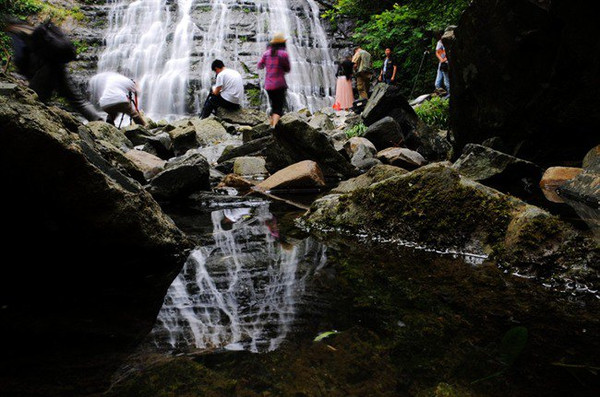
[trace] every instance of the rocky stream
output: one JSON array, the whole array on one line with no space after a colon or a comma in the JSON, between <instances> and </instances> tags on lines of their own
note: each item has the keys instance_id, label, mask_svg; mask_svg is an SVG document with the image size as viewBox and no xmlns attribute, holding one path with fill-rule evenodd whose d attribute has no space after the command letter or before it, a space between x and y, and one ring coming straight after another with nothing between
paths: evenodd
<instances>
[{"instance_id":1,"label":"rocky stream","mask_svg":"<svg viewBox=\"0 0 600 397\"><path fill-rule=\"evenodd\" d=\"M90 46L69 69L82 88L94 71L124 68L142 81L148 127L131 124L118 128L101 121L88 122L58 99L44 104L17 73L0 73L0 179L3 183L3 259L0 278L0 396L144 396L346 397L383 396L597 396L600 391L600 149L598 102L589 92L598 92L598 54L594 20L579 1L474 0L456 29L445 34L451 66L450 130L439 130L423 122L414 110L435 93L407 100L395 85L375 84L365 109L345 112L332 110L334 60L345 41L329 41L334 34L318 21L319 5L313 1L142 1L92 1L79 4L91 22L72 31ZM290 77L290 107L275 129L270 129L255 62L268 37L267 20L294 38L292 53L299 75ZM247 101L240 111L220 111L205 120L195 116L212 80L208 65L213 57L223 57L245 74ZM490 67L488 59L475 54L489 51L507 58ZM348 131L363 122L365 133L350 138ZM535 73L551 59L553 72ZM169 50L164 43L179 43L179 52ZM566 57L577 73L565 73ZM146 33L142 48L135 35ZM523 42L536 51L523 53Z\"/></svg>"}]
</instances>

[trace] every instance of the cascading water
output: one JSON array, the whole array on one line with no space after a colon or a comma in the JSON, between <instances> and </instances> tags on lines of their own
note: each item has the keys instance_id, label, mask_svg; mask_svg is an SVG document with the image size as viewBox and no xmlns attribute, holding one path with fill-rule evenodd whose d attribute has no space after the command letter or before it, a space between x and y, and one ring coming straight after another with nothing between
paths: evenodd
<instances>
[{"instance_id":1,"label":"cascading water","mask_svg":"<svg viewBox=\"0 0 600 397\"><path fill-rule=\"evenodd\" d=\"M98 60L98 71L117 71L128 75L136 80L141 88L140 105L145 114L154 119L174 120L198 113L214 81L214 73L209 69L213 59L222 59L226 66L242 72L246 85L247 99L243 106L258 106L265 111L268 105L265 93L261 90L264 75L256 70L256 64L273 33L280 31L288 37L287 48L290 56L292 69L288 76L288 106L291 111L306 108L313 111L332 105L335 87L335 66L324 30L319 18L319 8L314 0L294 0L293 5L287 0L250 0L242 2L235 0L135 0L108 0L111 5L105 47Z\"/></svg>"},{"instance_id":2,"label":"cascading water","mask_svg":"<svg viewBox=\"0 0 600 397\"><path fill-rule=\"evenodd\" d=\"M325 248L310 238L288 246L280 241L274 217L270 212L267 203L256 207L217 210L212 213L214 243L196 248L189 257L182 271L170 287L151 335L155 346L161 349L185 351L195 349L227 348L261 352L275 350L298 322L298 308L310 298L306 296L308 279L325 265Z\"/></svg>"},{"instance_id":3,"label":"cascading water","mask_svg":"<svg viewBox=\"0 0 600 397\"><path fill-rule=\"evenodd\" d=\"M177 0L177 22L173 26L171 13L168 8L166 0L137 0L132 2L120 0L109 0L112 4L109 16L109 27L106 36L106 47L98 61L98 71L117 71L127 75L137 81L141 91L140 106L149 117L162 117L173 119L185 114L189 81L190 55L195 28L191 20L190 11L193 0ZM167 40L170 35L173 39Z\"/></svg>"}]
</instances>

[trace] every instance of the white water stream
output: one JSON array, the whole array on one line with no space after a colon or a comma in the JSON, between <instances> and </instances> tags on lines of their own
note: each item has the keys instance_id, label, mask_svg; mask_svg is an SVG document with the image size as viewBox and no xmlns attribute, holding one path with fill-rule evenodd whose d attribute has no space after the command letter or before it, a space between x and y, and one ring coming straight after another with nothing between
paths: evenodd
<instances>
[{"instance_id":1,"label":"white water stream","mask_svg":"<svg viewBox=\"0 0 600 397\"><path fill-rule=\"evenodd\" d=\"M171 285L158 316L157 322L152 332L153 343L160 349L183 351L220 348L258 352L270 351L276 349L298 322L298 308L306 303L307 280L325 265L325 248L310 238L290 245L280 242L277 228L268 206L264 206L217 210L212 213L214 243L196 248L189 257L182 271Z\"/></svg>"},{"instance_id":2,"label":"white water stream","mask_svg":"<svg viewBox=\"0 0 600 397\"><path fill-rule=\"evenodd\" d=\"M289 88L288 103L289 111L304 108L314 111L332 104L335 87L335 66L324 30L319 17L320 11L314 0L175 0L106 0L110 3L109 24L105 37L106 45L98 60L98 71L117 71L135 79L141 87L140 106L146 115L155 120L161 119L174 120L198 113L214 81L214 73L209 69L213 60L222 59L226 65L241 72L248 87L262 86L264 72L256 71L256 64L274 32L283 32L288 39L287 46L291 61L292 70L287 76ZM261 108L266 111L268 104L263 90Z\"/></svg>"}]
</instances>

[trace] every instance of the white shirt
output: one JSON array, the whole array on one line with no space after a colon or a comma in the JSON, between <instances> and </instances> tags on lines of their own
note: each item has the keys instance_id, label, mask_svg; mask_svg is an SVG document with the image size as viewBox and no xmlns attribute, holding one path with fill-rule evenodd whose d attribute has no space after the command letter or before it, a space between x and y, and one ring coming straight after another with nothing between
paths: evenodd
<instances>
[{"instance_id":1,"label":"white shirt","mask_svg":"<svg viewBox=\"0 0 600 397\"><path fill-rule=\"evenodd\" d=\"M239 72L226 67L216 76L216 87L222 87L220 94L223 99L236 104L241 105L244 97L244 87L242 78Z\"/></svg>"},{"instance_id":2,"label":"white shirt","mask_svg":"<svg viewBox=\"0 0 600 397\"><path fill-rule=\"evenodd\" d=\"M125 103L129 102L128 96L129 92L135 93L138 92L136 83L131 79L118 73L112 72L105 72L94 75L90 81L90 89L93 95L95 95L100 98L98 102L101 108L103 108L120 103Z\"/></svg>"}]
</instances>

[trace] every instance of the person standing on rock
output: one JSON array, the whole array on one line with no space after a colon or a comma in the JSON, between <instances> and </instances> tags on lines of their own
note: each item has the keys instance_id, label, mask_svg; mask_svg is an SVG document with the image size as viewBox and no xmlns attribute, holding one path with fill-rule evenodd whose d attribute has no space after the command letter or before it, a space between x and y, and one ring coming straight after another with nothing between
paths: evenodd
<instances>
[{"instance_id":1,"label":"person standing on rock","mask_svg":"<svg viewBox=\"0 0 600 397\"><path fill-rule=\"evenodd\" d=\"M381 71L378 80L387 84L391 84L395 83L396 79L397 67L397 63L395 59L392 55L392 51L389 47L385 49L385 57Z\"/></svg>"},{"instance_id":2,"label":"person standing on rock","mask_svg":"<svg viewBox=\"0 0 600 397\"><path fill-rule=\"evenodd\" d=\"M71 41L61 29L49 20L39 24L33 27L22 21L15 21L8 24L4 29L12 38L14 56L13 60L18 72L26 78L29 86L38 96L41 101L47 103L55 92L67 100L73 107L77 111L89 121L98 121L103 119L94 107L78 89L67 71L67 64L76 59L77 55L75 47Z\"/></svg>"},{"instance_id":3,"label":"person standing on rock","mask_svg":"<svg viewBox=\"0 0 600 397\"><path fill-rule=\"evenodd\" d=\"M107 113L106 122L115 126L115 121L119 114L127 114L135 123L143 126L147 125L138 108L138 96L139 90L136 82L128 77L115 72L105 72L94 75L90 80L89 87L93 97L95 97L101 109Z\"/></svg>"},{"instance_id":4,"label":"person standing on rock","mask_svg":"<svg viewBox=\"0 0 600 397\"><path fill-rule=\"evenodd\" d=\"M270 42L268 48L263 54L257 65L257 69L266 69L265 82L264 86L269 98L271 106L269 121L271 128L275 128L284 112L284 107L286 103L286 95L288 86L286 81L285 76L291 70L289 57L286 48L286 40L283 33L276 33Z\"/></svg>"},{"instance_id":5,"label":"person standing on rock","mask_svg":"<svg viewBox=\"0 0 600 397\"><path fill-rule=\"evenodd\" d=\"M220 107L230 110L239 110L244 97L244 86L242 77L240 73L233 69L226 68L222 60L217 59L212 62L211 68L216 74L216 80L215 85L206 100L200 115L202 119L209 117L213 113Z\"/></svg>"},{"instance_id":6,"label":"person standing on rock","mask_svg":"<svg viewBox=\"0 0 600 397\"><path fill-rule=\"evenodd\" d=\"M353 68L352 58L351 54L347 54L342 62L338 66L337 74L336 93L334 107L334 109L347 111L352 107L354 100L354 96L352 84Z\"/></svg>"},{"instance_id":7,"label":"person standing on rock","mask_svg":"<svg viewBox=\"0 0 600 397\"><path fill-rule=\"evenodd\" d=\"M360 97L364 99L368 99L372 75L371 70L371 54L359 46L355 48L355 53L352 59L354 65L357 88Z\"/></svg>"},{"instance_id":8,"label":"person standing on rock","mask_svg":"<svg viewBox=\"0 0 600 397\"><path fill-rule=\"evenodd\" d=\"M435 82L435 87L437 91L442 91L445 87L445 94L444 98L448 98L450 94L449 67L448 60L446 56L445 48L441 39L444 32L439 31L437 37L438 35L438 40L436 46L436 50L435 54L439 61ZM442 88L442 81L444 86Z\"/></svg>"}]
</instances>

